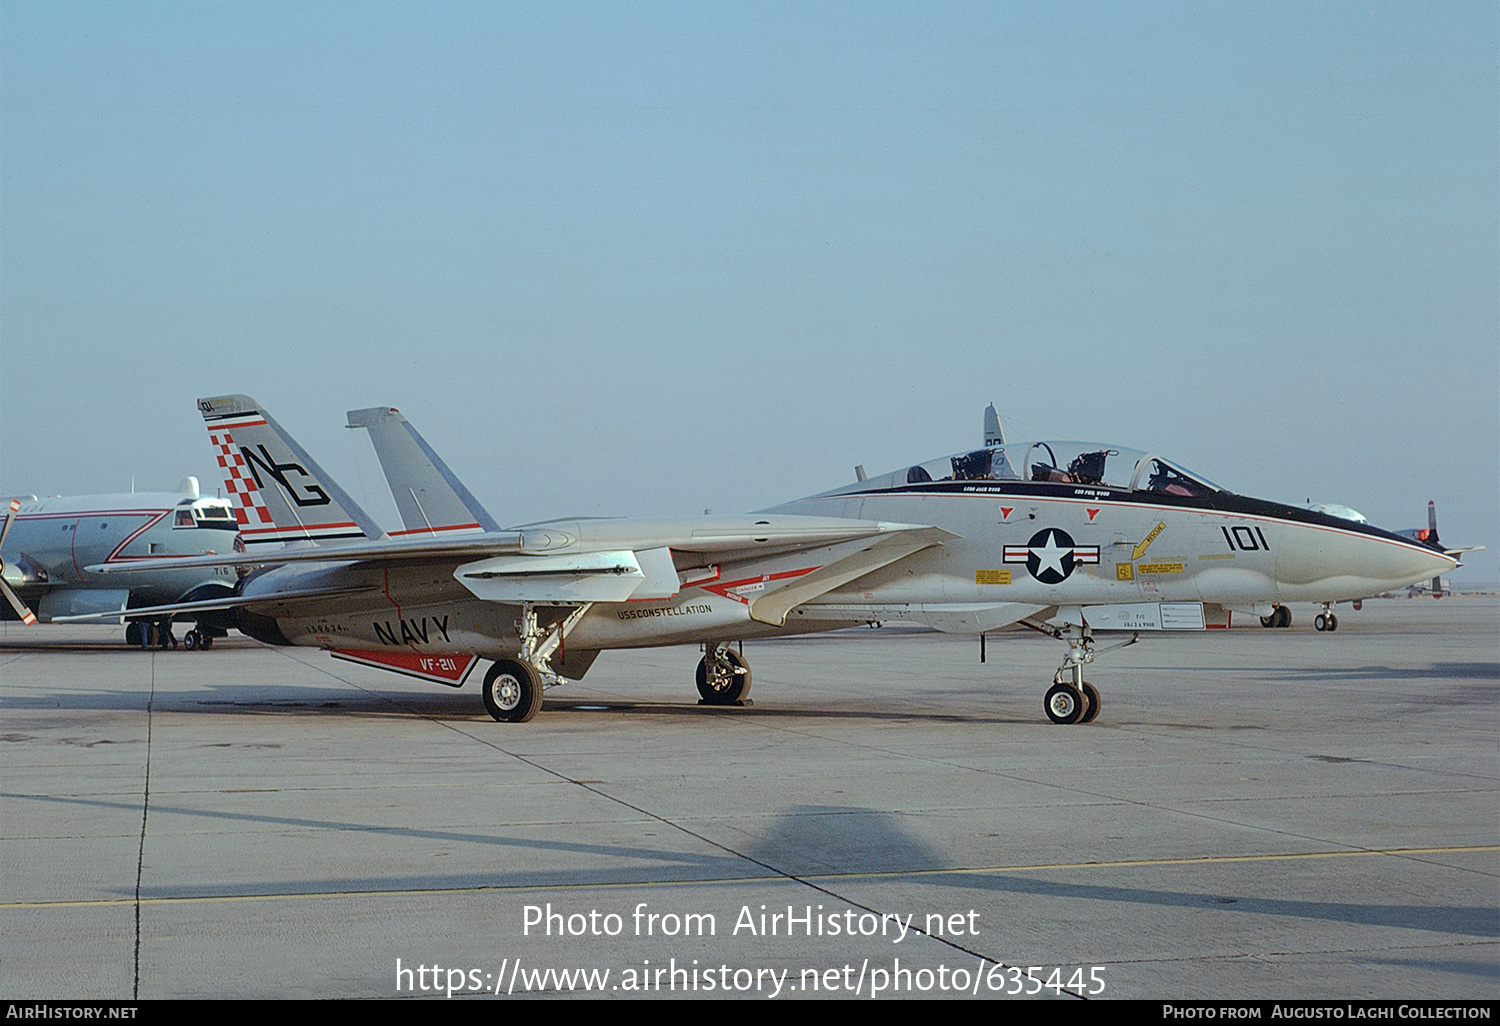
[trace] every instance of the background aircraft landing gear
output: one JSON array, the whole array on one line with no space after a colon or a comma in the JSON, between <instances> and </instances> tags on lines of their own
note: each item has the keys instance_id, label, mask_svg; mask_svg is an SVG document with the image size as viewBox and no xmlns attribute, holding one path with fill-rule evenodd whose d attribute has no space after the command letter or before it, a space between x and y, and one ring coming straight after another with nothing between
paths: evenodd
<instances>
[{"instance_id":1,"label":"background aircraft landing gear","mask_svg":"<svg viewBox=\"0 0 1500 1026\"><path fill-rule=\"evenodd\" d=\"M531 670L519 662L503 660L495 663L486 674L483 684L482 695L486 709L496 721L517 723L530 721L540 709L543 690L542 684Z\"/></svg>"},{"instance_id":2,"label":"background aircraft landing gear","mask_svg":"<svg viewBox=\"0 0 1500 1026\"><path fill-rule=\"evenodd\" d=\"M213 635L196 628L189 631L182 640L184 648L189 651L200 650L208 650L213 644Z\"/></svg>"},{"instance_id":3,"label":"background aircraft landing gear","mask_svg":"<svg viewBox=\"0 0 1500 1026\"><path fill-rule=\"evenodd\" d=\"M751 675L749 666L743 655L732 650L726 642L707 645L705 655L697 667L696 682L701 704L712 705L742 705L751 688Z\"/></svg>"},{"instance_id":4,"label":"background aircraft landing gear","mask_svg":"<svg viewBox=\"0 0 1500 1026\"><path fill-rule=\"evenodd\" d=\"M1337 629L1338 621L1336 616L1331 612L1332 603L1324 603L1322 612L1315 617L1314 623L1315 629L1321 632L1326 631L1331 632Z\"/></svg>"}]
</instances>

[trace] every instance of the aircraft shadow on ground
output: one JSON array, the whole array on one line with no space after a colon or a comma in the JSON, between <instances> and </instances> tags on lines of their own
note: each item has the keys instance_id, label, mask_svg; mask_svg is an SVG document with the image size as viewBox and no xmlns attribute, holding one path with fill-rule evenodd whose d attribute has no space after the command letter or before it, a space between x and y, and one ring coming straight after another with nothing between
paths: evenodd
<instances>
[{"instance_id":1,"label":"aircraft shadow on ground","mask_svg":"<svg viewBox=\"0 0 1500 1026\"><path fill-rule=\"evenodd\" d=\"M460 691L391 693L310 686L268 687L264 685L227 683L190 691L174 690L154 695L139 689L37 692L0 695L0 710L144 711L149 703L153 713L235 716L329 716L356 719L427 718L476 722L508 738L543 725L541 719L530 724L496 724L484 711L476 688L471 683ZM1037 724L1035 717L961 713L942 709L942 696L933 696L934 709L913 705L900 709L873 709L849 699L834 699L815 707L778 705L774 698L761 704L733 707L703 705L686 696L679 702L581 695L545 699L541 715L563 723L584 723L585 719L650 717L659 721L701 722L705 717L773 718L798 721L845 720L947 724Z\"/></svg>"},{"instance_id":2,"label":"aircraft shadow on ground","mask_svg":"<svg viewBox=\"0 0 1500 1026\"><path fill-rule=\"evenodd\" d=\"M699 852L521 836L472 830L450 830L184 807L167 802L152 802L150 814L229 823L259 824L291 831L331 831L342 834L483 846L511 851L645 862L648 866L515 869L516 860L497 857L497 869L463 873L345 876L289 881L248 881L231 886L143 884L138 895L144 900L292 894L364 894L390 891L639 885L752 879L763 874L767 882L814 877L834 901L842 886L827 877L848 874L872 882L865 874L887 878L919 873L905 883L1054 901L1122 903L1161 908L1197 909L1220 914L1266 916L1488 938L1500 937L1500 926L1491 907L1462 905L1406 905L1308 900L1041 879L1032 872L990 871L945 872L947 860L938 849L910 835L891 812L862 807L796 805L786 810L744 856L731 850ZM111 799L3 793L5 799L134 813L140 804ZM135 891L115 890L122 899Z\"/></svg>"}]
</instances>

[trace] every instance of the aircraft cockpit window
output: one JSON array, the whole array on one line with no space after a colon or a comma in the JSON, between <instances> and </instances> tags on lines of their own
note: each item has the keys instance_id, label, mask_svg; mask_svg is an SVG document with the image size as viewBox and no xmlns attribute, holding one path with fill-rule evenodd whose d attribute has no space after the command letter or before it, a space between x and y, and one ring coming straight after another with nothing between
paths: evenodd
<instances>
[{"instance_id":1,"label":"aircraft cockpit window","mask_svg":"<svg viewBox=\"0 0 1500 1026\"><path fill-rule=\"evenodd\" d=\"M1215 485L1152 454L1141 459L1134 477L1134 488L1150 492L1186 497L1204 496L1222 490Z\"/></svg>"},{"instance_id":2,"label":"aircraft cockpit window","mask_svg":"<svg viewBox=\"0 0 1500 1026\"><path fill-rule=\"evenodd\" d=\"M199 505L190 510L178 510L177 515L176 526L193 526L220 530L235 528L235 521L232 511L226 504Z\"/></svg>"},{"instance_id":3,"label":"aircraft cockpit window","mask_svg":"<svg viewBox=\"0 0 1500 1026\"><path fill-rule=\"evenodd\" d=\"M982 449L951 458L953 480L985 480L990 479L994 453L988 449Z\"/></svg>"},{"instance_id":4,"label":"aircraft cockpit window","mask_svg":"<svg viewBox=\"0 0 1500 1026\"><path fill-rule=\"evenodd\" d=\"M1129 486L1130 475L1140 454L1117 448L1102 447L1097 444L1066 442L1037 442L1029 448L1026 460L1029 479L1038 482L1067 483L1114 488L1125 488Z\"/></svg>"},{"instance_id":5,"label":"aircraft cockpit window","mask_svg":"<svg viewBox=\"0 0 1500 1026\"><path fill-rule=\"evenodd\" d=\"M964 481L1015 480L1019 477L1012 467L1006 454L1006 446L996 446L968 452L910 467L905 473L905 481L909 484L918 484L936 481Z\"/></svg>"}]
</instances>

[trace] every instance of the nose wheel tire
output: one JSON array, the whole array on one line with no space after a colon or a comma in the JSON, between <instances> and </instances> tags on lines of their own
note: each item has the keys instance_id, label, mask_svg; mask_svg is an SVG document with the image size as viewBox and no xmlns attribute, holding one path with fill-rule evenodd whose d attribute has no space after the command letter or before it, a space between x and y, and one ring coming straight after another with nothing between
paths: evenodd
<instances>
[{"instance_id":1,"label":"nose wheel tire","mask_svg":"<svg viewBox=\"0 0 1500 1026\"><path fill-rule=\"evenodd\" d=\"M1044 703L1047 715L1055 724L1073 724L1081 722L1089 710L1090 703L1081 692L1070 683L1054 684L1046 693Z\"/></svg>"},{"instance_id":2,"label":"nose wheel tire","mask_svg":"<svg viewBox=\"0 0 1500 1026\"><path fill-rule=\"evenodd\" d=\"M517 723L530 721L540 709L543 688L529 669L518 662L503 660L494 664L484 678L482 696L486 709L496 721Z\"/></svg>"},{"instance_id":3,"label":"nose wheel tire","mask_svg":"<svg viewBox=\"0 0 1500 1026\"><path fill-rule=\"evenodd\" d=\"M1087 710L1077 722L1084 723L1092 722L1099 714L1102 704L1099 692L1092 684L1085 681L1082 685L1082 690L1087 703Z\"/></svg>"}]
</instances>

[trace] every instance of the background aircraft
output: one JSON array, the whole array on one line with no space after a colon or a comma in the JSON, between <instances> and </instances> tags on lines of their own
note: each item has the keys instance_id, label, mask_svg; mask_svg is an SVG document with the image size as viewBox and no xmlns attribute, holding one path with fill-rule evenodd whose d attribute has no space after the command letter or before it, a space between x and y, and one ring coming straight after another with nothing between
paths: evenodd
<instances>
[{"instance_id":1,"label":"background aircraft","mask_svg":"<svg viewBox=\"0 0 1500 1026\"><path fill-rule=\"evenodd\" d=\"M188 477L175 493L137 493L64 497L11 499L0 535L0 589L7 601L0 616L32 623L85 614L127 616L132 608L225 597L233 591L237 577L227 565L186 569L157 565L144 569L129 569L157 557L234 553L237 534L236 523L227 500L200 496L197 479ZM126 642L141 646L153 640L165 647L175 645L169 614L127 622ZM205 624L187 633L188 648L207 647L225 630Z\"/></svg>"},{"instance_id":2,"label":"background aircraft","mask_svg":"<svg viewBox=\"0 0 1500 1026\"><path fill-rule=\"evenodd\" d=\"M442 530L493 523L402 419L384 418L383 466L398 465L392 486L428 498L407 508L405 539L388 538L252 398L226 395L198 404L226 469L246 536L306 541L305 547L228 560L235 565L268 564L245 578L232 599L197 606L233 609L240 630L268 643L318 646L349 659L460 687L480 658L494 660L482 687L486 708L497 720L524 721L536 714L543 688L581 677L603 649L701 643L696 685L704 703L733 704L749 693L750 671L732 641L877 621L908 621L951 632L979 634L1020 623L1065 642L1066 653L1046 695L1045 712L1057 723L1087 722L1101 710L1099 692L1081 676L1095 656L1093 631L1191 630L1224 625L1230 608L1267 616L1275 601L1344 599L1389 589L1451 569L1452 556L1367 525L1231 493L1155 454L1080 442L1005 443L918 464L757 513L734 517L554 521L463 535ZM435 522L425 504L448 510Z\"/></svg>"}]
</instances>

